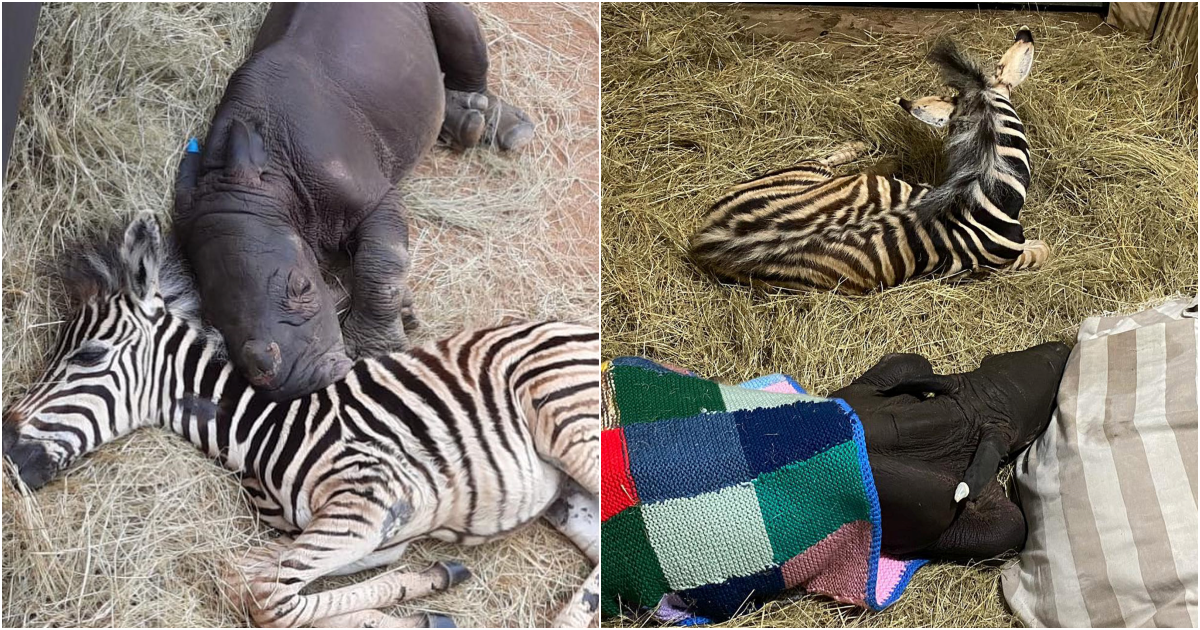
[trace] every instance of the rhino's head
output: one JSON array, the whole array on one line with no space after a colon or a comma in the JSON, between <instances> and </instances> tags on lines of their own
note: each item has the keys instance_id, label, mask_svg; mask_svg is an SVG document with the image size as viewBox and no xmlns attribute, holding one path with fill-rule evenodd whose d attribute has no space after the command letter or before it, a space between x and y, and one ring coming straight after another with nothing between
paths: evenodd
<instances>
[{"instance_id":1,"label":"rhino's head","mask_svg":"<svg viewBox=\"0 0 1200 630\"><path fill-rule=\"evenodd\" d=\"M199 286L204 317L224 335L231 361L251 383L277 401L298 397L324 387L343 376L349 366L332 296L323 281L315 256L293 224L295 195L287 179L272 170L263 138L247 124L234 119L223 138L211 139L205 151L224 151L221 163L189 152L181 166L176 188L176 224Z\"/></svg>"}]
</instances>

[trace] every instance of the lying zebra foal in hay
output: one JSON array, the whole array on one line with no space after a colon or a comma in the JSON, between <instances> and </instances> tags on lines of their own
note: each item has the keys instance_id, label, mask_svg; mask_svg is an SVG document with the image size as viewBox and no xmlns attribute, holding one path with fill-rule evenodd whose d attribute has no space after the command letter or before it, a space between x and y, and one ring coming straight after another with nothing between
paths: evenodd
<instances>
[{"instance_id":1,"label":"lying zebra foal in hay","mask_svg":"<svg viewBox=\"0 0 1200 630\"><path fill-rule=\"evenodd\" d=\"M222 338L200 324L192 279L163 243L156 220L144 215L128 226L122 243L113 242L82 255L64 279L75 296L77 311L65 328L45 377L3 415L3 450L26 485L37 489L85 453L141 426L160 426L178 433L243 477L244 484L264 521L291 536L254 551L230 570L227 584L261 626L447 627L452 620L437 615L396 618L377 609L451 587L471 575L460 563L444 562L418 573L389 573L337 590L301 595L301 590L320 576L347 574L396 562L410 541L426 537L475 545L510 532L543 515L596 564L598 560L599 412L599 339L595 330L560 322L517 323L460 333L424 348L357 362L344 379L305 398L277 405L250 387L226 362ZM598 605L599 571L597 567L553 623L557 626L586 626L593 620Z\"/></svg>"},{"instance_id":2,"label":"lying zebra foal in hay","mask_svg":"<svg viewBox=\"0 0 1200 630\"><path fill-rule=\"evenodd\" d=\"M758 281L777 286L840 291L856 295L896 285L923 274L945 276L983 267L1037 268L1047 260L1051 249L1042 241L1026 240L1018 218L1031 177L1029 148L1023 127L1010 100L1011 91L1029 75L1033 56L1033 37L1027 27L1022 27L990 77L972 60L947 41L938 42L929 57L941 70L946 84L959 92L955 97L934 96L898 103L915 117L936 127L950 126L946 144L948 164L945 182L934 188L919 183L916 187L888 175L870 173L836 176L831 168L854 160L865 147L862 142L844 145L825 158L808 161L735 186L712 206L691 245L691 258L718 276L742 282Z\"/></svg>"}]
</instances>

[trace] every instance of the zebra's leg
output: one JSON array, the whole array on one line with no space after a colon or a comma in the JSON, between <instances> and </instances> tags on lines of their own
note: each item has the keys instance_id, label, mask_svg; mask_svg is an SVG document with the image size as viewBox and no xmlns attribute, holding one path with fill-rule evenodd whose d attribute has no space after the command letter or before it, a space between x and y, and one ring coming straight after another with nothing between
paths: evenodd
<instances>
[{"instance_id":1,"label":"zebra's leg","mask_svg":"<svg viewBox=\"0 0 1200 630\"><path fill-rule=\"evenodd\" d=\"M407 541L396 545L382 547L363 558L355 562L330 572L328 576L340 576L351 575L359 572L390 565L395 563L402 557L408 546Z\"/></svg>"},{"instance_id":2,"label":"zebra's leg","mask_svg":"<svg viewBox=\"0 0 1200 630\"><path fill-rule=\"evenodd\" d=\"M554 623L555 627L575 627L588 626L598 607L599 579L599 559L600 543L598 519L599 515L599 503L596 495L590 494L568 477L564 482L559 498L553 503L544 516L553 527L565 536L596 565L585 584L573 595L571 601L560 613Z\"/></svg>"},{"instance_id":3,"label":"zebra's leg","mask_svg":"<svg viewBox=\"0 0 1200 630\"><path fill-rule=\"evenodd\" d=\"M600 454L599 387L577 392L574 396L547 401L536 407L533 402L538 393L531 393L523 403L528 417L533 419L530 425L538 455L564 473L589 495L598 497L600 489Z\"/></svg>"},{"instance_id":4,"label":"zebra's leg","mask_svg":"<svg viewBox=\"0 0 1200 630\"><path fill-rule=\"evenodd\" d=\"M549 521L583 551L594 564L592 572L561 610L552 623L553 627L594 627L593 619L598 615L600 586L598 501L599 491L599 419L567 423L568 419L578 414L563 415L549 424L552 429L549 452L542 452L542 456L555 463L569 478L564 484L559 498L551 507L547 515ZM599 409L597 402L590 409ZM560 438L553 440L555 434Z\"/></svg>"},{"instance_id":5,"label":"zebra's leg","mask_svg":"<svg viewBox=\"0 0 1200 630\"><path fill-rule=\"evenodd\" d=\"M596 363L585 361L573 370L563 370L557 378L534 379L517 391L538 455L564 473L574 482L561 484L560 497L567 498L568 521L570 514L570 495L581 493L585 496L575 500L577 506L584 506L586 497L598 498L600 489L600 397L598 375L595 369L599 353L598 343L589 341L587 351L578 355L592 358ZM589 576L552 622L554 627L592 627L599 610L600 567L596 565ZM583 527L584 520L578 518L572 522L572 529ZM592 528L598 530L598 519L594 518ZM584 550L594 562L596 556ZM597 531L590 536L599 539ZM594 515L599 510L588 508Z\"/></svg>"},{"instance_id":6,"label":"zebra's leg","mask_svg":"<svg viewBox=\"0 0 1200 630\"><path fill-rule=\"evenodd\" d=\"M543 516L554 528L565 536L594 563L598 563L600 546L598 522L599 506L597 497L588 493L572 480L566 478L559 496Z\"/></svg>"},{"instance_id":7,"label":"zebra's leg","mask_svg":"<svg viewBox=\"0 0 1200 630\"><path fill-rule=\"evenodd\" d=\"M562 628L587 628L596 626L595 620L599 612L600 574L600 566L596 565L584 583L576 592L551 623L551 627Z\"/></svg>"},{"instance_id":8,"label":"zebra's leg","mask_svg":"<svg viewBox=\"0 0 1200 630\"><path fill-rule=\"evenodd\" d=\"M449 588L469 577L470 572L457 563L439 563L422 572L384 574L357 584L329 591L303 595L300 591L313 581L370 557L382 542L383 533L395 518L391 511L380 508L376 503L363 501L347 505L339 503L317 513L302 533L292 541L279 541L251 551L234 569L226 582L235 592L235 601L241 601L257 625L265 627L295 627L323 619L381 607ZM388 496L382 490L374 496Z\"/></svg>"},{"instance_id":9,"label":"zebra's leg","mask_svg":"<svg viewBox=\"0 0 1200 630\"><path fill-rule=\"evenodd\" d=\"M1015 270L1037 269L1044 265L1049 259L1051 255L1051 248L1045 242L1038 240L1025 240L1022 251L1018 256L1016 260L1011 264L1010 269Z\"/></svg>"},{"instance_id":10,"label":"zebra's leg","mask_svg":"<svg viewBox=\"0 0 1200 630\"><path fill-rule=\"evenodd\" d=\"M331 574L332 570L322 571L320 565L306 564L314 548L339 550L312 544L302 533L295 546L288 546L279 552L252 553L232 577L231 585L239 591L238 598L248 611L252 620L260 627L296 627L367 610L371 610L446 590L466 579L470 574L463 566L456 563L438 563L421 572L389 573L347 587L305 595L298 592L315 579L314 573ZM443 625L429 627L447 627L444 620L434 620ZM421 621L413 619L404 623L417 624ZM295 553L298 548L304 553Z\"/></svg>"},{"instance_id":11,"label":"zebra's leg","mask_svg":"<svg viewBox=\"0 0 1200 630\"><path fill-rule=\"evenodd\" d=\"M824 166L831 167L837 166L848 163L857 158L859 154L868 149L868 144L856 141L841 145L835 148L833 152L817 161Z\"/></svg>"},{"instance_id":12,"label":"zebra's leg","mask_svg":"<svg viewBox=\"0 0 1200 630\"><path fill-rule=\"evenodd\" d=\"M242 486L250 502L254 507L260 519L269 526L283 533L290 539L301 531L285 518L277 503L263 490L259 481L252 476L244 475L241 480Z\"/></svg>"},{"instance_id":13,"label":"zebra's leg","mask_svg":"<svg viewBox=\"0 0 1200 630\"><path fill-rule=\"evenodd\" d=\"M341 615L319 619L312 623L312 627L339 628L453 628L457 627L450 617L438 614L422 614L403 617L392 616L377 610L370 609Z\"/></svg>"}]
</instances>

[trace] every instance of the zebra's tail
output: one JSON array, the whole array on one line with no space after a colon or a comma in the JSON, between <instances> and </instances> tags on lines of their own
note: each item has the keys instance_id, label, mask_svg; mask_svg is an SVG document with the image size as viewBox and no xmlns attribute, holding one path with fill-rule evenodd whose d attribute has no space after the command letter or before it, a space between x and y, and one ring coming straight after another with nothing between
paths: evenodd
<instances>
[{"instance_id":1,"label":"zebra's tail","mask_svg":"<svg viewBox=\"0 0 1200 630\"><path fill-rule=\"evenodd\" d=\"M953 41L946 39L939 39L928 54L928 59L940 69L944 83L962 93L980 92L987 88L988 81L987 76L977 62L968 55L961 52Z\"/></svg>"},{"instance_id":2,"label":"zebra's tail","mask_svg":"<svg viewBox=\"0 0 1200 630\"><path fill-rule=\"evenodd\" d=\"M968 187L975 178L974 174L961 170L956 173L952 173L948 179L931 190L917 201L914 205L917 220L924 225L928 225L951 213L964 197Z\"/></svg>"}]
</instances>

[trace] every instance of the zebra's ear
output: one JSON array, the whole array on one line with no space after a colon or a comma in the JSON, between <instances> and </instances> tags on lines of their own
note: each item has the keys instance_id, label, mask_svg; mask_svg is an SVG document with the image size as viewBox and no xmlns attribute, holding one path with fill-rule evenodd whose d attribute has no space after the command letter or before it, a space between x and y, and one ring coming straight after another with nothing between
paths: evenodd
<instances>
[{"instance_id":1,"label":"zebra's ear","mask_svg":"<svg viewBox=\"0 0 1200 630\"><path fill-rule=\"evenodd\" d=\"M950 119L955 107L953 100L947 97L939 96L929 96L911 102L901 97L897 103L916 118L935 127L944 127Z\"/></svg>"},{"instance_id":2,"label":"zebra's ear","mask_svg":"<svg viewBox=\"0 0 1200 630\"><path fill-rule=\"evenodd\" d=\"M126 285L133 298L140 300L146 300L152 297L159 291L159 273L162 257L162 243L161 230L155 215L148 213L141 213L131 223L126 230L121 251L121 257L125 273Z\"/></svg>"},{"instance_id":3,"label":"zebra's ear","mask_svg":"<svg viewBox=\"0 0 1200 630\"><path fill-rule=\"evenodd\" d=\"M1014 43L1006 52L998 63L993 81L998 84L1005 85L1011 90L1024 81L1030 73L1032 65L1034 50L1034 44L1032 34L1027 26L1022 26L1016 34Z\"/></svg>"}]
</instances>

